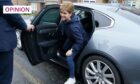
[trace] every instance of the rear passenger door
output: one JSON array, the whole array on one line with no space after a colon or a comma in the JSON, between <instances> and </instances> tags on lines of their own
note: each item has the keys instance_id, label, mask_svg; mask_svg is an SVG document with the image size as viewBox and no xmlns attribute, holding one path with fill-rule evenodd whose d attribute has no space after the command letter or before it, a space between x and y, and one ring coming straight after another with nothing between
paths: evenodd
<instances>
[{"instance_id":1,"label":"rear passenger door","mask_svg":"<svg viewBox=\"0 0 140 84\"><path fill-rule=\"evenodd\" d=\"M60 20L60 14L59 5L49 5L41 11L35 18L32 23L33 24L35 25L35 31L30 33L26 32L23 32L22 37L23 41L22 39L23 46L27 55L27 56L29 60L32 64L37 64L41 62L46 61L49 59L54 58L52 57L56 56L57 47L57 43L56 32L58 27L57 27Z\"/></svg>"},{"instance_id":2,"label":"rear passenger door","mask_svg":"<svg viewBox=\"0 0 140 84\"><path fill-rule=\"evenodd\" d=\"M37 30L36 35L37 43L39 47L41 54L43 60L46 60L51 58L56 55L57 47L57 36L56 34L60 18L60 11L58 6L52 6L54 7L49 7L40 18L38 21L36 28Z\"/></svg>"}]
</instances>

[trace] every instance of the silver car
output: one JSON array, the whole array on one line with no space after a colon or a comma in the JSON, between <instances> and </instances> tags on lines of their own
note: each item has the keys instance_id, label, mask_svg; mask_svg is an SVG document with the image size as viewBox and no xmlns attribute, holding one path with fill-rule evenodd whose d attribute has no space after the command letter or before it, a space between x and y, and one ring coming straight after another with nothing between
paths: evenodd
<instances>
[{"instance_id":1,"label":"silver car","mask_svg":"<svg viewBox=\"0 0 140 84\"><path fill-rule=\"evenodd\" d=\"M74 58L76 66L76 72L81 75L84 81L84 84L140 84L140 14L139 10L131 9L120 5L102 4L89 4L75 3L75 9L74 13L77 14L80 18L80 20L84 27L86 32L88 35L90 39L88 41L84 46L80 53ZM50 60L54 62L58 63L63 66L67 67L66 61L64 56L61 54L57 53L57 34L56 34L59 23L60 22L59 5L47 5L34 19L32 22L36 27L35 31L30 33L28 32L22 32L21 37L23 47L28 57L30 62L35 65L36 64L41 63L41 62Z\"/></svg>"}]
</instances>

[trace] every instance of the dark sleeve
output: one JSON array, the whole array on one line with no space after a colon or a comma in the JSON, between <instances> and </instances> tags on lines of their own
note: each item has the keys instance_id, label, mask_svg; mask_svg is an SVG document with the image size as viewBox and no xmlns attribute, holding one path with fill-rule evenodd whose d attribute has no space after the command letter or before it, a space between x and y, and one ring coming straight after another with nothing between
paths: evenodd
<instances>
[{"instance_id":1,"label":"dark sleeve","mask_svg":"<svg viewBox=\"0 0 140 84\"><path fill-rule=\"evenodd\" d=\"M2 15L7 21L10 25L14 27L22 30L26 30L27 26L25 22L22 17L18 14L2 14ZM1 7L2 11L1 12L3 11L3 5L13 5L12 2L8 1L9 2L5 2L1 4Z\"/></svg>"},{"instance_id":2,"label":"dark sleeve","mask_svg":"<svg viewBox=\"0 0 140 84\"><path fill-rule=\"evenodd\" d=\"M62 24L61 22L58 26L57 32L57 36L56 36L59 41L60 41L62 36L63 36Z\"/></svg>"},{"instance_id":3,"label":"dark sleeve","mask_svg":"<svg viewBox=\"0 0 140 84\"><path fill-rule=\"evenodd\" d=\"M2 16L2 10L3 12L2 6L1 4L0 7L0 16Z\"/></svg>"},{"instance_id":4,"label":"dark sleeve","mask_svg":"<svg viewBox=\"0 0 140 84\"><path fill-rule=\"evenodd\" d=\"M63 22L59 23L58 28L58 35L61 35L59 36L63 35L63 25L62 27L63 23L61 23Z\"/></svg>"},{"instance_id":5,"label":"dark sleeve","mask_svg":"<svg viewBox=\"0 0 140 84\"><path fill-rule=\"evenodd\" d=\"M20 15L16 14L7 14L5 15L4 16L4 17L8 22L10 24L14 27L18 29L25 30L26 30L27 26L25 22Z\"/></svg>"},{"instance_id":6,"label":"dark sleeve","mask_svg":"<svg viewBox=\"0 0 140 84\"><path fill-rule=\"evenodd\" d=\"M56 36L59 43L60 41L61 45L63 40L64 41L66 38L66 34L65 36L64 30L63 23L61 23L58 25L57 36Z\"/></svg>"},{"instance_id":7,"label":"dark sleeve","mask_svg":"<svg viewBox=\"0 0 140 84\"><path fill-rule=\"evenodd\" d=\"M84 40L81 30L80 32L80 28L75 26L76 27L72 28L72 36L75 41L72 47L73 51L73 52L78 51L83 47Z\"/></svg>"}]
</instances>

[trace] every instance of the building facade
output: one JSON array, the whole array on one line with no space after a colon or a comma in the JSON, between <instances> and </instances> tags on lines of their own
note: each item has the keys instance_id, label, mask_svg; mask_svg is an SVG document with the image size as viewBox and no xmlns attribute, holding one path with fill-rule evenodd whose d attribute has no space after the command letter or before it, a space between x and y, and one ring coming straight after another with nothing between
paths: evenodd
<instances>
[{"instance_id":1,"label":"building facade","mask_svg":"<svg viewBox=\"0 0 140 84\"><path fill-rule=\"evenodd\" d=\"M130 6L140 10L140 0L125 0L124 3L126 6Z\"/></svg>"},{"instance_id":2,"label":"building facade","mask_svg":"<svg viewBox=\"0 0 140 84\"><path fill-rule=\"evenodd\" d=\"M13 4L16 5L29 5L28 1L26 0L12 0Z\"/></svg>"},{"instance_id":3,"label":"building facade","mask_svg":"<svg viewBox=\"0 0 140 84\"><path fill-rule=\"evenodd\" d=\"M38 12L44 7L46 0L27 0L30 5L31 5L33 13L34 12Z\"/></svg>"},{"instance_id":4,"label":"building facade","mask_svg":"<svg viewBox=\"0 0 140 84\"><path fill-rule=\"evenodd\" d=\"M61 1L68 1L77 2L81 2L94 3L106 3L109 1L107 0L27 0L32 7L33 11L35 11L39 12L44 6L44 5L53 4L59 4L63 2Z\"/></svg>"},{"instance_id":5,"label":"building facade","mask_svg":"<svg viewBox=\"0 0 140 84\"><path fill-rule=\"evenodd\" d=\"M140 0L136 0L136 6L135 7L140 10Z\"/></svg>"}]
</instances>

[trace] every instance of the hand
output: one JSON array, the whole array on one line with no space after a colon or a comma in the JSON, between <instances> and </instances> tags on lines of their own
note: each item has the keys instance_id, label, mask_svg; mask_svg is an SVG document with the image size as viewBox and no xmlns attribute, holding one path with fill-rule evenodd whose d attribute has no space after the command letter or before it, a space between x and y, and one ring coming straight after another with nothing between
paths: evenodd
<instances>
[{"instance_id":1,"label":"hand","mask_svg":"<svg viewBox=\"0 0 140 84\"><path fill-rule=\"evenodd\" d=\"M34 25L31 24L27 26L27 31L29 32L34 31L35 28Z\"/></svg>"},{"instance_id":2,"label":"hand","mask_svg":"<svg viewBox=\"0 0 140 84\"><path fill-rule=\"evenodd\" d=\"M66 56L68 56L72 55L72 49L71 49L66 52Z\"/></svg>"}]
</instances>

